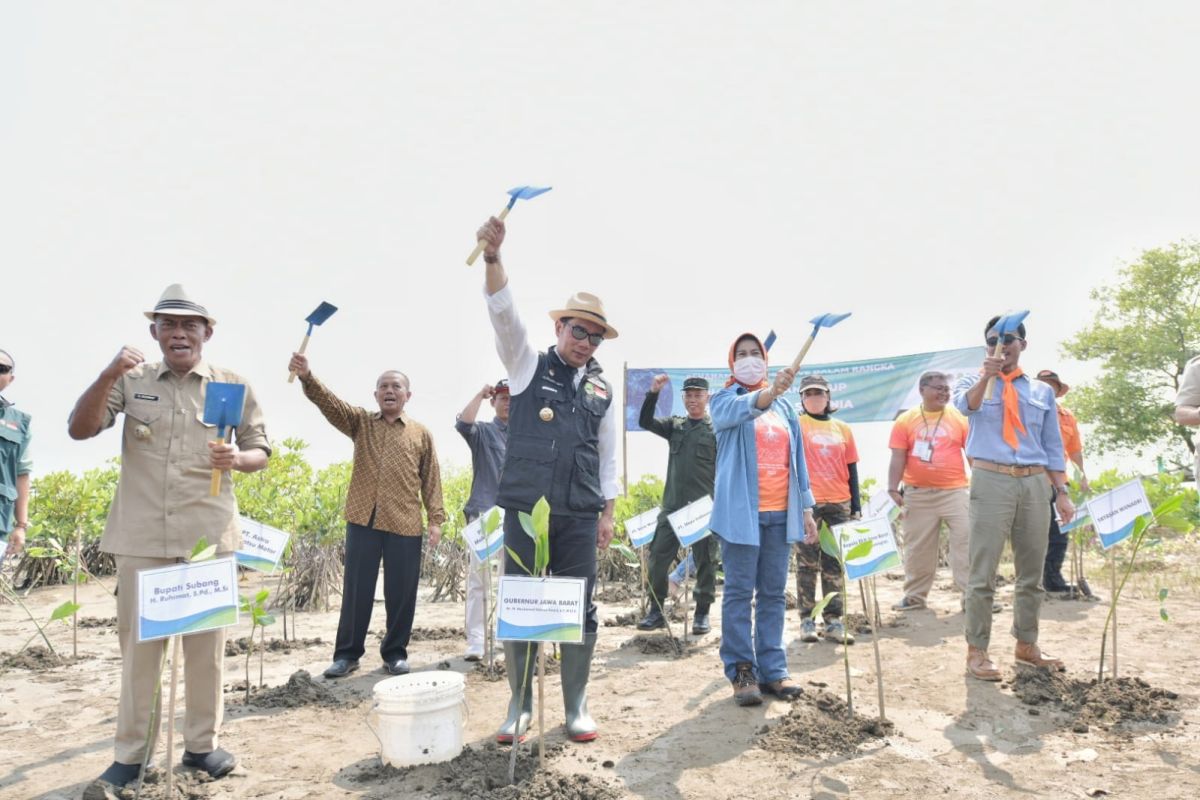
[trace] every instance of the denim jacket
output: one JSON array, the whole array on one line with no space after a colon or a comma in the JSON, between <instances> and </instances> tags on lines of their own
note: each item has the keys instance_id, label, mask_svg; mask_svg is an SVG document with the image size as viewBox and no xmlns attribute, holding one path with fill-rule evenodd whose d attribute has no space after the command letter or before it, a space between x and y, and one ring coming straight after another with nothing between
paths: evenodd
<instances>
[{"instance_id":1,"label":"denim jacket","mask_svg":"<svg viewBox=\"0 0 1200 800\"><path fill-rule=\"evenodd\" d=\"M766 411L755 406L759 391L751 392L736 384L718 391L710 400L710 413L717 440L716 480L710 529L728 543L758 546L760 541L758 487L757 450L755 420ZM789 473L787 521L787 541L796 543L803 538L803 511L815 505L809 482L798 419L794 409L786 400L776 398L770 407L785 421L789 429L791 463Z\"/></svg>"}]
</instances>

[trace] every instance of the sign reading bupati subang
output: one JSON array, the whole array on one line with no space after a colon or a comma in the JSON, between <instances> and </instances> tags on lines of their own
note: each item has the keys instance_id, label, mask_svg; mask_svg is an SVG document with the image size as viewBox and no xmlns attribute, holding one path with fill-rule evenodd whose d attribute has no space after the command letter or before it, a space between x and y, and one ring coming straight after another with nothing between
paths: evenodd
<instances>
[{"instance_id":1,"label":"sign reading bupati subang","mask_svg":"<svg viewBox=\"0 0 1200 800\"><path fill-rule=\"evenodd\" d=\"M189 634L235 625L238 620L237 567L234 557L224 558L143 570L137 572L138 618L137 640L141 642L165 638L178 634Z\"/></svg>"},{"instance_id":2,"label":"sign reading bupati subang","mask_svg":"<svg viewBox=\"0 0 1200 800\"><path fill-rule=\"evenodd\" d=\"M850 362L840 362L802 366L792 387L785 396L800 412L802 408L799 391L800 377L817 373L829 380L832 390L832 405L838 412L838 419L848 423L893 420L902 411L919 403L918 379L924 371L935 370L949 374L952 387L958 377L977 374L986 352L984 347L969 347L960 349ZM661 390L655 410L656 416L687 415L683 406L682 385L687 376L705 377L715 393L729 377L728 367L716 368L631 368L627 370L624 397L626 431L643 431L637 422L642 404L656 374L667 374L671 381ZM778 371L776 366L770 370L769 380Z\"/></svg>"}]
</instances>

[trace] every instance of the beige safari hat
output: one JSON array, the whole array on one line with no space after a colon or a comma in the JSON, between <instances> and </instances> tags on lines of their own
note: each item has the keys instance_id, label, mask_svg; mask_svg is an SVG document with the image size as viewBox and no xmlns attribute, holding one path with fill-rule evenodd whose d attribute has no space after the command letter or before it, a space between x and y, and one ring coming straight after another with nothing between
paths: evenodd
<instances>
[{"instance_id":1,"label":"beige safari hat","mask_svg":"<svg viewBox=\"0 0 1200 800\"><path fill-rule=\"evenodd\" d=\"M172 284L165 289L154 308L143 313L147 318L153 321L156 315L189 316L197 316L205 318L210 326L216 325L216 321L209 313L205 307L192 300L181 284Z\"/></svg>"},{"instance_id":2,"label":"beige safari hat","mask_svg":"<svg viewBox=\"0 0 1200 800\"><path fill-rule=\"evenodd\" d=\"M617 331L606 318L602 301L596 295L586 292L576 292L567 300L564 308L550 311L549 315L553 320L557 321L563 318L583 318L605 327L603 339L615 339L618 335Z\"/></svg>"}]
</instances>

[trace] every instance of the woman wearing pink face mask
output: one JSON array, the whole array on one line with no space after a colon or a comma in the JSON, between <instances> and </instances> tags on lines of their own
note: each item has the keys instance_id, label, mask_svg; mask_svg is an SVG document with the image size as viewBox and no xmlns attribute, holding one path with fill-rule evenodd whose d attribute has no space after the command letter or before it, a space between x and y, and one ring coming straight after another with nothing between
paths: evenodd
<instances>
[{"instance_id":1,"label":"woman wearing pink face mask","mask_svg":"<svg viewBox=\"0 0 1200 800\"><path fill-rule=\"evenodd\" d=\"M796 541L817 541L817 530L812 514L814 500L809 485L798 419L792 405L781 398L794 381L794 370L782 368L771 382L767 381L766 351L758 337L747 333L736 339L728 354L732 377L710 400L710 414L717 437L716 481L710 527L720 543L725 573L720 652L726 676L733 685L735 703L745 706L762 704L762 691L786 699L802 691L789 677L783 641L787 576L791 547Z\"/></svg>"}]
</instances>

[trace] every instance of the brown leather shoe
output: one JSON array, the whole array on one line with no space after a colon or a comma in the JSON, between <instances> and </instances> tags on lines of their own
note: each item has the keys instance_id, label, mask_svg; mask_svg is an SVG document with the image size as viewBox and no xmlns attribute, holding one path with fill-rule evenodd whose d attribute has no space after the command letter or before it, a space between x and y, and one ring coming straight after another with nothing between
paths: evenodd
<instances>
[{"instance_id":1,"label":"brown leather shoe","mask_svg":"<svg viewBox=\"0 0 1200 800\"><path fill-rule=\"evenodd\" d=\"M979 680L992 682L1001 680L1001 672L989 658L986 650L968 645L967 670L969 675Z\"/></svg>"},{"instance_id":2,"label":"brown leather shoe","mask_svg":"<svg viewBox=\"0 0 1200 800\"><path fill-rule=\"evenodd\" d=\"M737 705L742 706L753 706L762 704L762 695L753 674L753 665L748 662L738 662L735 666L736 673L732 683L734 691L734 698Z\"/></svg>"},{"instance_id":3,"label":"brown leather shoe","mask_svg":"<svg viewBox=\"0 0 1200 800\"><path fill-rule=\"evenodd\" d=\"M1017 663L1035 667L1046 667L1052 671L1059 672L1065 671L1065 666L1061 660L1048 654L1043 654L1036 643L1017 641L1014 657Z\"/></svg>"}]
</instances>

